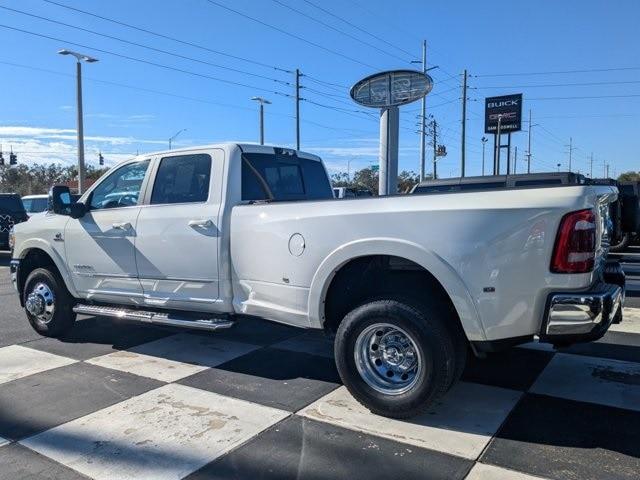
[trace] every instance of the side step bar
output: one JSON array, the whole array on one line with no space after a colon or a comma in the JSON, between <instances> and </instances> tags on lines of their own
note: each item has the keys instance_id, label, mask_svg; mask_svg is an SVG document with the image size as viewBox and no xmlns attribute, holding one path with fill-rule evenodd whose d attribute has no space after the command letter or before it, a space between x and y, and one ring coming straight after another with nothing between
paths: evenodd
<instances>
[{"instance_id":1,"label":"side step bar","mask_svg":"<svg viewBox=\"0 0 640 480\"><path fill-rule=\"evenodd\" d=\"M229 328L234 324L234 320L227 318L204 318L200 319L196 318L182 317L176 314L112 307L82 304L77 304L73 309L74 312L81 314L110 317L161 325L204 330L213 330Z\"/></svg>"}]
</instances>

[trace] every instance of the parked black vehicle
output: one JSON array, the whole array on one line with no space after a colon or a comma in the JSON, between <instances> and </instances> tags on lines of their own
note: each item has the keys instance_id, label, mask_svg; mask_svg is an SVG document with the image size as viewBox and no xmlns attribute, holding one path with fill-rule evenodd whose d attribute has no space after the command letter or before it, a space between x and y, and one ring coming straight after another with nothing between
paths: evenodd
<instances>
[{"instance_id":1,"label":"parked black vehicle","mask_svg":"<svg viewBox=\"0 0 640 480\"><path fill-rule=\"evenodd\" d=\"M20 195L13 193L0 193L0 250L4 250L9 248L9 232L15 224L28 220L28 216L21 199Z\"/></svg>"},{"instance_id":2,"label":"parked black vehicle","mask_svg":"<svg viewBox=\"0 0 640 480\"><path fill-rule=\"evenodd\" d=\"M640 182L636 181L634 182L618 182L618 187L620 194L621 216L621 228L622 232L616 243L611 245L611 251L622 251L632 244L640 242Z\"/></svg>"}]
</instances>

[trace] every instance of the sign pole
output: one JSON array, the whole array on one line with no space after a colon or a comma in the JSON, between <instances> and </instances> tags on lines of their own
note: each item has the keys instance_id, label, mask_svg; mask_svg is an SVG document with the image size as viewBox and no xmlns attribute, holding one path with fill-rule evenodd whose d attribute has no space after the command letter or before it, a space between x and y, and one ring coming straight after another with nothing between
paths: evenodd
<instances>
[{"instance_id":1,"label":"sign pole","mask_svg":"<svg viewBox=\"0 0 640 480\"><path fill-rule=\"evenodd\" d=\"M398 154L399 150L399 109L396 105L381 110L380 119L380 130L379 181L379 195L397 195Z\"/></svg>"},{"instance_id":2,"label":"sign pole","mask_svg":"<svg viewBox=\"0 0 640 480\"><path fill-rule=\"evenodd\" d=\"M496 175L500 175L500 165L501 147L502 149L501 140L501 125L502 115L498 115L497 132L497 141L496 164L496 171L497 169Z\"/></svg>"},{"instance_id":3,"label":"sign pole","mask_svg":"<svg viewBox=\"0 0 640 480\"><path fill-rule=\"evenodd\" d=\"M493 174L497 176L498 172L497 173L496 168L498 157L498 134L494 132L493 137Z\"/></svg>"},{"instance_id":4,"label":"sign pole","mask_svg":"<svg viewBox=\"0 0 640 480\"><path fill-rule=\"evenodd\" d=\"M507 174L508 176L511 172L511 167L510 169L511 163L511 134L509 131L508 135L507 150Z\"/></svg>"}]
</instances>

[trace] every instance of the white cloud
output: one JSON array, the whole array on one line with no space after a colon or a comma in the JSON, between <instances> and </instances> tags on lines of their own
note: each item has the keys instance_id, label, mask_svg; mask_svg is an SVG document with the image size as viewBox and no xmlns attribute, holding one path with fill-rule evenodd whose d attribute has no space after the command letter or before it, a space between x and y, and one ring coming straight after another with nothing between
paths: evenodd
<instances>
[{"instance_id":1,"label":"white cloud","mask_svg":"<svg viewBox=\"0 0 640 480\"><path fill-rule=\"evenodd\" d=\"M0 126L0 141L5 152L11 149L18 155L18 163L53 163L72 164L77 161L76 129L21 126L6 126ZM102 150L107 165L112 165L135 154L140 145L166 145L166 140L143 139L131 137L88 135L85 139L85 157L87 162L96 166L98 162L97 153Z\"/></svg>"}]
</instances>

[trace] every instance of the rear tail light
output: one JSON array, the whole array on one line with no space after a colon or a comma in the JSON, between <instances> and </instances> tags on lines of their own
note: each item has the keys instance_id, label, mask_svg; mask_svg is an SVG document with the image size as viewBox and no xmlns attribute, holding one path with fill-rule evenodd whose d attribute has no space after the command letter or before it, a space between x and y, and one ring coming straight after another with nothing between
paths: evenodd
<instances>
[{"instance_id":1,"label":"rear tail light","mask_svg":"<svg viewBox=\"0 0 640 480\"><path fill-rule=\"evenodd\" d=\"M557 234L551 266L551 272L556 273L584 273L592 271L594 266L596 250L596 217L593 210L587 209L569 213L563 217Z\"/></svg>"}]
</instances>

